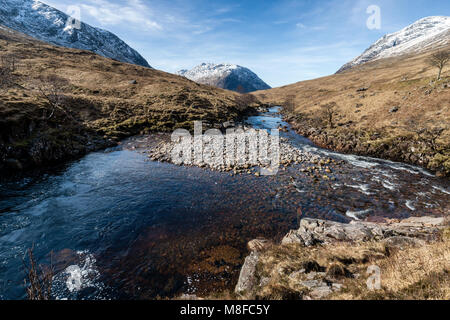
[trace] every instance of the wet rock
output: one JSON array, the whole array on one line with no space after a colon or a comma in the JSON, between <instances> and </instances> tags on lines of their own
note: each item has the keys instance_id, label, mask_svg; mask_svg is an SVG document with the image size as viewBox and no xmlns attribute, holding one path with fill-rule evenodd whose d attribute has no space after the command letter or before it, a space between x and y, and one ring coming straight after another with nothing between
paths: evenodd
<instances>
[{"instance_id":1,"label":"wet rock","mask_svg":"<svg viewBox=\"0 0 450 320\"><path fill-rule=\"evenodd\" d=\"M129 84L136 85L137 83L137 81L135 80L131 80L130 79Z\"/></svg>"},{"instance_id":2,"label":"wet rock","mask_svg":"<svg viewBox=\"0 0 450 320\"><path fill-rule=\"evenodd\" d=\"M364 92L368 90L370 88L366 87L363 87L359 88L355 91L358 92Z\"/></svg>"}]
</instances>

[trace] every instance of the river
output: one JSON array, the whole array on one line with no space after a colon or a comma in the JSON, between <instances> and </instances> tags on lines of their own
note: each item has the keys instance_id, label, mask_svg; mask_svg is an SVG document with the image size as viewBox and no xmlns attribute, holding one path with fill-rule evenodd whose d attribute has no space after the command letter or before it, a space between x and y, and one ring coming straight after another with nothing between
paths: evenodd
<instances>
[{"instance_id":1,"label":"river","mask_svg":"<svg viewBox=\"0 0 450 320\"><path fill-rule=\"evenodd\" d=\"M161 135L135 137L123 142L119 147L91 154L41 175L0 183L0 299L26 299L23 282L26 276L23 264L24 254L31 246L39 263L54 268L53 294L56 299L143 299L174 296L183 293L204 294L233 288L246 253L246 242L254 238L261 237L279 240L288 230L297 227L299 207L302 215L345 222L354 219L404 218L413 215L447 215L450 211L450 183L448 178L438 178L418 167L365 157L339 154L315 147L311 142L289 130L280 134L297 147L326 159L335 159L328 174L308 174L309 162L291 166L273 176L236 175L193 167L181 167L170 164L149 161L145 151L153 141L160 139ZM270 129L285 125L277 107L266 113L248 118L245 122L256 128Z\"/></svg>"}]
</instances>

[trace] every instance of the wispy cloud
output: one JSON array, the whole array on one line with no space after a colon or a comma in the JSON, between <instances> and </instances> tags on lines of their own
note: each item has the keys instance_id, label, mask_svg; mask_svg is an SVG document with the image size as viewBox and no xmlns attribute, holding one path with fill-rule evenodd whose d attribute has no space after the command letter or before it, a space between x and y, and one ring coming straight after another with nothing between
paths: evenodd
<instances>
[{"instance_id":1,"label":"wispy cloud","mask_svg":"<svg viewBox=\"0 0 450 320\"><path fill-rule=\"evenodd\" d=\"M160 30L164 28L157 22L149 18L151 14L150 8L139 0L128 0L119 4L104 0L88 0L87 3L80 4L84 14L85 12L96 19L103 25L107 26L121 24L131 24L146 29L153 29Z\"/></svg>"},{"instance_id":2,"label":"wispy cloud","mask_svg":"<svg viewBox=\"0 0 450 320\"><path fill-rule=\"evenodd\" d=\"M245 1L239 0L96 0L40 0L65 11L69 5L78 5L82 10L82 20L95 26L103 27L115 33L139 51L154 67L171 72L184 68L190 68L202 62L227 62L240 64L253 70L272 86L277 86L333 73L341 66L355 57L385 33L393 32L426 15L441 15L450 10L450 4L435 3L428 0L325 0L318 1L306 0L279 0L275 2L252 0ZM369 4L380 5L382 12L382 30L369 30L366 26L367 15L366 10Z\"/></svg>"},{"instance_id":3,"label":"wispy cloud","mask_svg":"<svg viewBox=\"0 0 450 320\"><path fill-rule=\"evenodd\" d=\"M99 25L104 27L119 26L131 28L138 28L144 31L154 31L163 30L163 26L155 18L150 6L141 0L126 0L122 1L102 0L43 0L43 2L56 7L65 12L69 6L79 6L81 13L81 19L84 21L96 21L95 25Z\"/></svg>"}]
</instances>

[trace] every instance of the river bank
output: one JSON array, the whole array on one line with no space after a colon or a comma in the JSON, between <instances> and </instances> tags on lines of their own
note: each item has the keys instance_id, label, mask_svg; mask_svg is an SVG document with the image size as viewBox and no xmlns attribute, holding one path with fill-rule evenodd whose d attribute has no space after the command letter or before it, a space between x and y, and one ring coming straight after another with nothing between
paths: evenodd
<instances>
[{"instance_id":1,"label":"river bank","mask_svg":"<svg viewBox=\"0 0 450 320\"><path fill-rule=\"evenodd\" d=\"M347 224L317 219L305 218L301 220L299 229L291 230L279 244L261 238L250 241L247 246L250 253L245 260L234 292L227 292L207 297L208 298L243 299L308 300L333 299L355 300L403 299L439 299L448 300L450 296L449 286L450 282L449 264L450 258L450 227L448 217L413 217L403 220L388 219L376 222L354 222ZM199 299L195 296L182 296L181 299Z\"/></svg>"},{"instance_id":2,"label":"river bank","mask_svg":"<svg viewBox=\"0 0 450 320\"><path fill-rule=\"evenodd\" d=\"M449 286L450 282L449 264L450 258L450 234L449 221L444 218L423 217L400 220L386 220L382 223L366 222L355 222L345 224L315 219L302 219L298 230L293 230L287 234L278 246L257 239L249 243L250 254L245 260L235 292L238 296L248 299L362 299L439 299L448 300L450 296Z\"/></svg>"},{"instance_id":3,"label":"river bank","mask_svg":"<svg viewBox=\"0 0 450 320\"><path fill-rule=\"evenodd\" d=\"M1 29L0 34L0 45L3 49L1 57L15 57L14 69L7 84L0 88L0 175L12 175L35 168L50 167L70 160L77 159L91 152L114 146L127 137L154 132L171 132L178 128L192 129L193 121L199 120L212 127L219 127L228 121L237 120L255 112L259 104L254 97L195 83L185 78L153 69L119 62L99 56L91 52L54 46L31 38L12 30Z\"/></svg>"},{"instance_id":4,"label":"river bank","mask_svg":"<svg viewBox=\"0 0 450 320\"><path fill-rule=\"evenodd\" d=\"M27 178L0 184L0 266L0 298L24 299L23 274L19 272L23 265L21 258L26 250L34 245L36 260L43 264L50 263L51 252L55 253L57 287L54 293L60 299L149 299L177 297L184 293L203 297L233 290L238 281L241 268L248 253L246 246L249 241L256 238L266 238L277 244L289 230L298 228L298 208L303 208L304 217L341 222L404 218L425 215L443 216L450 211L450 187L447 180L438 178L418 167L371 158L336 153L319 148L293 131L282 119L278 109L248 117L244 122L250 128L270 130L282 127L280 138L287 139L290 145L302 154L310 154L314 158L281 167L275 176L257 176L247 171L237 174L192 166L180 166L165 162L151 160L148 155L159 143L170 140L170 134L150 134L134 136L120 142L117 147L89 154L59 170L34 178ZM81 285L75 289L66 287L66 280L75 275L74 270L87 270L94 278L78 278Z\"/></svg>"},{"instance_id":5,"label":"river bank","mask_svg":"<svg viewBox=\"0 0 450 320\"><path fill-rule=\"evenodd\" d=\"M349 154L355 154L405 163L420 166L433 172L439 177L450 177L449 149L446 145L441 147L440 151L433 151L429 145L431 141L423 141L420 136L409 135L405 136L392 135L387 131L380 130L374 133L368 130L354 130L345 125L331 128L326 126L318 126L315 120L304 116L300 117L292 114L286 114L286 120L298 134L305 136L317 145L337 152ZM431 139L431 133L429 133Z\"/></svg>"},{"instance_id":6,"label":"river bank","mask_svg":"<svg viewBox=\"0 0 450 320\"><path fill-rule=\"evenodd\" d=\"M439 176L448 178L450 174L450 110L449 106L450 96L450 76L448 70L443 72L441 80L436 80L435 70L429 67L426 62L431 53L426 53L370 62L341 73L312 80L304 81L278 88L253 93L262 103L282 105L285 118L298 133L312 140L319 146L342 153L362 155L406 163L423 167Z\"/></svg>"}]
</instances>

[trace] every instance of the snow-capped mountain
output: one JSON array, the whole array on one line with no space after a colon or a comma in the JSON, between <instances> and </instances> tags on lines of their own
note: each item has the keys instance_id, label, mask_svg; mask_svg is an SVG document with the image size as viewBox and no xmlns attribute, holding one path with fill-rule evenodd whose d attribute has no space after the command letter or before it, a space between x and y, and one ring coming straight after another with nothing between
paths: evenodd
<instances>
[{"instance_id":1,"label":"snow-capped mountain","mask_svg":"<svg viewBox=\"0 0 450 320\"><path fill-rule=\"evenodd\" d=\"M442 16L434 16L421 19L407 27L395 33L385 35L366 50L363 54L346 64L338 70L338 73L364 63L375 60L403 55L403 54L416 53L443 46L450 44L450 17Z\"/></svg>"},{"instance_id":2,"label":"snow-capped mountain","mask_svg":"<svg viewBox=\"0 0 450 320\"><path fill-rule=\"evenodd\" d=\"M176 73L198 83L219 87L225 89L241 92L250 92L260 90L268 89L272 88L263 81L254 73L250 70L244 67L232 64L223 64L203 63L190 70L181 70Z\"/></svg>"},{"instance_id":3,"label":"snow-capped mountain","mask_svg":"<svg viewBox=\"0 0 450 320\"><path fill-rule=\"evenodd\" d=\"M62 12L39 1L31 0L1 0L0 5L0 24L38 39L49 43L61 46L92 51L100 55L120 61L139 65L147 67L150 67L147 61L136 51L115 35L105 30L93 27L87 24L81 22L79 29L74 27L74 23L67 23L69 16Z\"/></svg>"}]
</instances>

